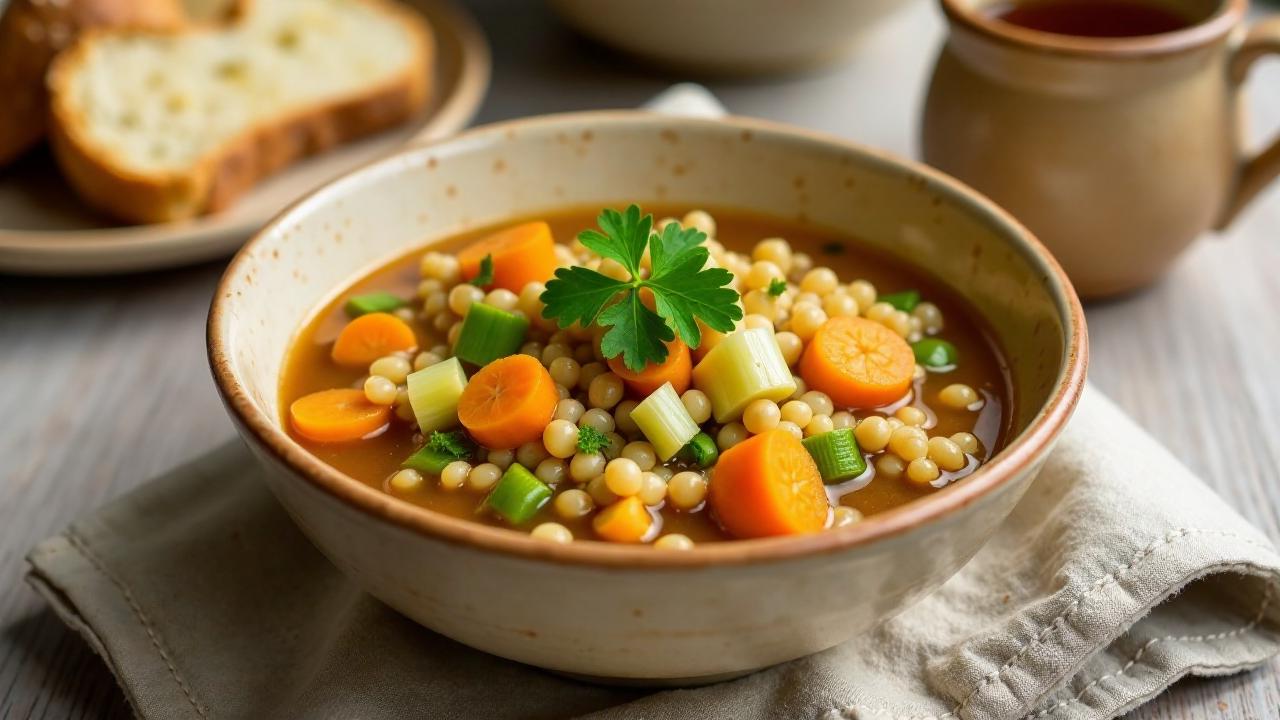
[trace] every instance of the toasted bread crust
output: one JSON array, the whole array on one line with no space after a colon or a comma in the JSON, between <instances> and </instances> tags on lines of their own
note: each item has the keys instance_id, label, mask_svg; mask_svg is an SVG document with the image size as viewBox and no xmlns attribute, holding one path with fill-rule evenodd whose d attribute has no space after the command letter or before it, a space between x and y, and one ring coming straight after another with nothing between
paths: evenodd
<instances>
[{"instance_id":1,"label":"toasted bread crust","mask_svg":"<svg viewBox=\"0 0 1280 720\"><path fill-rule=\"evenodd\" d=\"M34 0L10 0L0 18L0 98L5 98L8 107L0 115L0 167L9 162L45 136L48 98L44 75L52 59L84 30L101 27L159 30L176 28L185 20L182 8L176 0L73 0L63 3Z\"/></svg>"},{"instance_id":2,"label":"toasted bread crust","mask_svg":"<svg viewBox=\"0 0 1280 720\"><path fill-rule=\"evenodd\" d=\"M86 202L102 212L129 223L155 223L176 221L225 209L258 182L301 159L349 141L402 123L422 111L429 99L434 41L426 19L414 12L384 0L360 0L376 6L405 25L415 40L414 60L397 77L356 94L286 116L274 122L252 126L209 153L184 172L156 176L134 173L114 162L108 150L89 141L67 99L70 80L91 44L111 31L89 33L55 60L48 74L52 94L50 138L56 159L68 181Z\"/></svg>"}]
</instances>

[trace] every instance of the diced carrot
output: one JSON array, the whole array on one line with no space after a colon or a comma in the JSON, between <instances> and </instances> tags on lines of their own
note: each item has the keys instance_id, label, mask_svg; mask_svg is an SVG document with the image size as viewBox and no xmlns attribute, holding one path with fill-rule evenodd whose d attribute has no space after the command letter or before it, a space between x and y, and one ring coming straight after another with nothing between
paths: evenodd
<instances>
[{"instance_id":1,"label":"diced carrot","mask_svg":"<svg viewBox=\"0 0 1280 720\"><path fill-rule=\"evenodd\" d=\"M331 352L332 359L340 365L352 367L366 367L375 360L396 351L411 350L417 346L417 340L413 329L401 319L388 313L369 313L351 320L338 335Z\"/></svg>"},{"instance_id":2,"label":"diced carrot","mask_svg":"<svg viewBox=\"0 0 1280 720\"><path fill-rule=\"evenodd\" d=\"M608 364L613 373L619 376L633 396L640 398L646 397L669 381L678 395L690 388L692 368L691 353L686 344L678 338L666 344L668 352L666 360L660 364L651 363L638 372L627 368L621 355L608 360Z\"/></svg>"},{"instance_id":3,"label":"diced carrot","mask_svg":"<svg viewBox=\"0 0 1280 720\"><path fill-rule=\"evenodd\" d=\"M752 437L726 450L715 465L709 486L709 503L717 519L727 532L737 538L754 538L817 532L824 527L829 511L829 503L819 470L802 443L788 431L775 429Z\"/></svg>"},{"instance_id":4,"label":"diced carrot","mask_svg":"<svg viewBox=\"0 0 1280 720\"><path fill-rule=\"evenodd\" d=\"M537 359L521 353L491 362L470 378L459 399L458 410L459 420L477 442L491 449L510 449L541 438L554 413L559 398L554 381L547 370Z\"/></svg>"},{"instance_id":5,"label":"diced carrot","mask_svg":"<svg viewBox=\"0 0 1280 720\"><path fill-rule=\"evenodd\" d=\"M533 221L509 227L480 239L457 253L463 278L469 280L479 275L481 262L487 256L492 256L494 276L493 285L519 294L526 284L533 282L545 282L553 276L558 264L554 248L554 241L548 224L541 221Z\"/></svg>"},{"instance_id":6,"label":"diced carrot","mask_svg":"<svg viewBox=\"0 0 1280 720\"><path fill-rule=\"evenodd\" d=\"M621 500L605 508L594 517L592 523L595 532L604 539L612 542L625 543L641 542L650 530L653 520L643 502L636 495Z\"/></svg>"},{"instance_id":7,"label":"diced carrot","mask_svg":"<svg viewBox=\"0 0 1280 720\"><path fill-rule=\"evenodd\" d=\"M800 365L801 375L809 388L826 393L839 407L869 408L887 405L901 398L911 386L915 365L914 354L909 344L895 332L876 322L860 317L837 317L829 320L820 327L803 355Z\"/></svg>"},{"instance_id":8,"label":"diced carrot","mask_svg":"<svg viewBox=\"0 0 1280 720\"><path fill-rule=\"evenodd\" d=\"M311 440L322 442L336 442L358 440L382 428L389 422L391 411L389 406L376 405L368 401L362 390L346 388L325 390L309 394L295 400L290 406L291 424L298 433Z\"/></svg>"}]
</instances>

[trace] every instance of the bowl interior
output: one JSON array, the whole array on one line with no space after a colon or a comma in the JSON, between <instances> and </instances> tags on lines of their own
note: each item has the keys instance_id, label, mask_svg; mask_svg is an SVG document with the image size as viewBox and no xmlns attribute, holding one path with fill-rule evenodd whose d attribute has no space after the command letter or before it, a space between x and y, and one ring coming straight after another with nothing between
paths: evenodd
<instances>
[{"instance_id":1,"label":"bowl interior","mask_svg":"<svg viewBox=\"0 0 1280 720\"><path fill-rule=\"evenodd\" d=\"M279 377L290 342L318 308L361 274L432 240L515 217L570 206L615 206L629 202L741 208L822 227L853 237L930 274L960 293L985 319L1009 363L1013 388L1012 439L1032 425L1058 390L1073 360L1072 320L1080 313L1074 294L1039 244L993 205L937 173L831 139L755 121L678 119L634 111L548 117L486 127L433 145L409 149L338 180L292 207L251 242L232 264L216 298L210 336L221 341L229 372L257 410L279 425Z\"/></svg>"}]
</instances>

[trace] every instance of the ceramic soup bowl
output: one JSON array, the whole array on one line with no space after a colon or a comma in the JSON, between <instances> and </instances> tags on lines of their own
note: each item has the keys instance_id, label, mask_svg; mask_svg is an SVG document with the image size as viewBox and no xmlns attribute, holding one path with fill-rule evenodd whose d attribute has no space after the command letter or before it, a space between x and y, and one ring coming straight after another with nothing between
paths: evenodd
<instances>
[{"instance_id":1,"label":"ceramic soup bowl","mask_svg":"<svg viewBox=\"0 0 1280 720\"><path fill-rule=\"evenodd\" d=\"M557 671L623 682L696 683L740 674L826 649L888 618L943 583L982 546L1026 490L1074 408L1085 379L1086 337L1082 310L1065 276L1043 247L1011 217L973 191L938 172L836 139L758 121L684 119L639 112L606 112L547 117L485 127L433 144L411 148L338 179L287 210L250 241L230 265L213 302L207 333L212 370L230 413L249 446L270 469L270 488L320 550L361 587L420 624L480 650ZM927 266L953 269L942 281L960 292L984 318L1011 366L1013 407L1011 443L972 476L923 499L845 528L807 536L704 544L684 553L585 541L559 545L532 540L528 534L459 520L406 503L327 467L292 440L281 427L280 376L290 343L321 305L356 278L415 247L472 228L569 206L612 207L629 201L747 209L810 223L859 239L928 274Z\"/></svg>"}]
</instances>

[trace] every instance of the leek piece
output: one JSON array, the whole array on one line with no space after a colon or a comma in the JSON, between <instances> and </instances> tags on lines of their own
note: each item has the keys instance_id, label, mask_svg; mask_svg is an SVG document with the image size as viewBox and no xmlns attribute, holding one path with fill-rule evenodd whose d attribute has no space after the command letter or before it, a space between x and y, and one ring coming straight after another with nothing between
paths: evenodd
<instances>
[{"instance_id":1,"label":"leek piece","mask_svg":"<svg viewBox=\"0 0 1280 720\"><path fill-rule=\"evenodd\" d=\"M669 381L649 395L632 410L631 418L653 446L660 459L664 461L669 460L699 433L699 427L690 415Z\"/></svg>"},{"instance_id":2,"label":"leek piece","mask_svg":"<svg viewBox=\"0 0 1280 720\"><path fill-rule=\"evenodd\" d=\"M708 468L715 464L719 454L718 448L714 439L704 432L699 432L679 453L680 459L696 464L703 468Z\"/></svg>"},{"instance_id":3,"label":"leek piece","mask_svg":"<svg viewBox=\"0 0 1280 720\"><path fill-rule=\"evenodd\" d=\"M403 461L400 467L414 469L426 474L435 475L440 475L446 466L457 459L451 454L440 451L425 445L424 447Z\"/></svg>"},{"instance_id":4,"label":"leek piece","mask_svg":"<svg viewBox=\"0 0 1280 720\"><path fill-rule=\"evenodd\" d=\"M482 367L495 360L516 354L524 341L529 323L524 317L483 303L473 303L467 312L453 354L461 360Z\"/></svg>"},{"instance_id":5,"label":"leek piece","mask_svg":"<svg viewBox=\"0 0 1280 720\"><path fill-rule=\"evenodd\" d=\"M533 517L541 507L547 503L552 496L552 489L542 482L528 470L518 463L512 463L488 496L486 503L493 511L513 525L523 524Z\"/></svg>"},{"instance_id":6,"label":"leek piece","mask_svg":"<svg viewBox=\"0 0 1280 720\"><path fill-rule=\"evenodd\" d=\"M877 301L888 303L896 309L907 312L911 312L921 302L921 295L919 291L913 289L879 296Z\"/></svg>"},{"instance_id":7,"label":"leek piece","mask_svg":"<svg viewBox=\"0 0 1280 720\"><path fill-rule=\"evenodd\" d=\"M390 312L407 304L405 300L394 294L384 291L378 291L350 297L343 307L348 316L354 318L365 314L383 312Z\"/></svg>"},{"instance_id":8,"label":"leek piece","mask_svg":"<svg viewBox=\"0 0 1280 720\"><path fill-rule=\"evenodd\" d=\"M857 443L853 428L841 428L803 439L802 444L813 458L825 484L834 484L860 476L867 468L866 461Z\"/></svg>"},{"instance_id":9,"label":"leek piece","mask_svg":"<svg viewBox=\"0 0 1280 720\"><path fill-rule=\"evenodd\" d=\"M427 433L452 427L458 423L457 408L460 396L467 383L467 378L457 358L451 358L411 374L407 377L407 390L410 404L422 432Z\"/></svg>"},{"instance_id":10,"label":"leek piece","mask_svg":"<svg viewBox=\"0 0 1280 720\"><path fill-rule=\"evenodd\" d=\"M795 380L770 331L762 328L739 331L722 339L718 345L709 351L692 372L694 385L709 397L716 422L725 423L738 420L746 406L754 400L762 398L777 401L785 400L796 391Z\"/></svg>"},{"instance_id":11,"label":"leek piece","mask_svg":"<svg viewBox=\"0 0 1280 720\"><path fill-rule=\"evenodd\" d=\"M933 371L946 371L954 368L958 362L958 352L953 344L945 340L934 338L926 338L911 344L917 362Z\"/></svg>"}]
</instances>

